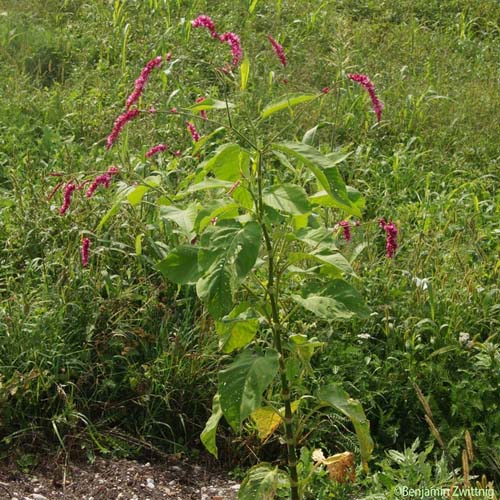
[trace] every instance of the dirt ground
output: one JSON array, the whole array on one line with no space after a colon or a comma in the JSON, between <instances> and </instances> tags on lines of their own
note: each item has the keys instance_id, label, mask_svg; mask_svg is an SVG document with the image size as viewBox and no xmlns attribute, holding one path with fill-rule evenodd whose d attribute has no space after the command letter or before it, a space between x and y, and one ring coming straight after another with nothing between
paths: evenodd
<instances>
[{"instance_id":1,"label":"dirt ground","mask_svg":"<svg viewBox=\"0 0 500 500\"><path fill-rule=\"evenodd\" d=\"M155 500L164 498L183 500L233 500L237 498L239 483L228 478L223 472L214 472L200 466L189 464L181 460L171 459L150 463L140 463L128 460L113 460L97 458L93 464L83 463L74 463L65 467L45 465L40 467L28 474L21 473L14 467L0 464L0 500L51 500L55 499L82 500Z\"/></svg>"}]
</instances>

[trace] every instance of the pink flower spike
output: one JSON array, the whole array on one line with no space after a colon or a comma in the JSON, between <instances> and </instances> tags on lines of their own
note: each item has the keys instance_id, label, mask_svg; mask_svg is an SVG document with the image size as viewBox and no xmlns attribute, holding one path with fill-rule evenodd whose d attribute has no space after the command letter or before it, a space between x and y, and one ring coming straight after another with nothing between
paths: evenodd
<instances>
[{"instance_id":1,"label":"pink flower spike","mask_svg":"<svg viewBox=\"0 0 500 500\"><path fill-rule=\"evenodd\" d=\"M70 182L70 183L66 184L65 188L64 189L63 204L60 209L60 214L63 215L65 214L69 207L71 202L71 197L73 192L76 188L76 185Z\"/></svg>"},{"instance_id":2,"label":"pink flower spike","mask_svg":"<svg viewBox=\"0 0 500 500\"><path fill-rule=\"evenodd\" d=\"M194 142L198 142L200 138L200 136L195 127L191 122L187 121L186 120L186 125L189 131Z\"/></svg>"},{"instance_id":3,"label":"pink flower spike","mask_svg":"<svg viewBox=\"0 0 500 500\"><path fill-rule=\"evenodd\" d=\"M338 224L343 230L343 235L346 241L349 242L351 239L350 224L347 220L343 220L338 223Z\"/></svg>"},{"instance_id":4,"label":"pink flower spike","mask_svg":"<svg viewBox=\"0 0 500 500\"><path fill-rule=\"evenodd\" d=\"M157 56L157 57L149 61L144 68L143 68L139 77L135 82L135 86L134 90L127 99L126 104L127 111L139 98L149 78L151 71L156 67L161 65L163 60L161 56Z\"/></svg>"},{"instance_id":5,"label":"pink flower spike","mask_svg":"<svg viewBox=\"0 0 500 500\"><path fill-rule=\"evenodd\" d=\"M199 27L203 27L209 30L210 33L213 38L217 38L218 36L217 31L216 33L215 25L213 21L209 16L205 15L201 15L194 19L191 23L192 27L195 28Z\"/></svg>"},{"instance_id":6,"label":"pink flower spike","mask_svg":"<svg viewBox=\"0 0 500 500\"><path fill-rule=\"evenodd\" d=\"M396 225L391 221L387 222L382 218L379 222L379 226L385 231L386 235L386 254L387 258L393 258L394 254L398 247L397 240L398 231Z\"/></svg>"},{"instance_id":7,"label":"pink flower spike","mask_svg":"<svg viewBox=\"0 0 500 500\"><path fill-rule=\"evenodd\" d=\"M129 110L122 114L115 120L111 134L108 136L107 140L106 149L110 149L117 139L121 131L126 124L128 122L135 118L139 114L139 110L134 108Z\"/></svg>"},{"instance_id":8,"label":"pink flower spike","mask_svg":"<svg viewBox=\"0 0 500 500\"><path fill-rule=\"evenodd\" d=\"M233 66L237 66L243 57L243 53L239 37L234 33L230 32L226 32L219 36L219 40L223 43L227 43L230 45L233 58L232 61Z\"/></svg>"},{"instance_id":9,"label":"pink flower spike","mask_svg":"<svg viewBox=\"0 0 500 500\"><path fill-rule=\"evenodd\" d=\"M50 201L56 193L62 186L65 183L63 182L59 182L52 190L49 194L47 198L47 201Z\"/></svg>"},{"instance_id":10,"label":"pink flower spike","mask_svg":"<svg viewBox=\"0 0 500 500\"><path fill-rule=\"evenodd\" d=\"M88 263L89 252L90 242L89 238L83 238L82 240L81 255L82 261L82 265L83 267L87 267Z\"/></svg>"},{"instance_id":11,"label":"pink flower spike","mask_svg":"<svg viewBox=\"0 0 500 500\"><path fill-rule=\"evenodd\" d=\"M110 166L107 171L107 174L114 175L119 173L119 168L116 166Z\"/></svg>"},{"instance_id":12,"label":"pink flower spike","mask_svg":"<svg viewBox=\"0 0 500 500\"><path fill-rule=\"evenodd\" d=\"M180 150L176 150L174 153L174 154L176 157L180 157L182 154Z\"/></svg>"},{"instance_id":13,"label":"pink flower spike","mask_svg":"<svg viewBox=\"0 0 500 500\"><path fill-rule=\"evenodd\" d=\"M157 144L159 145L153 147L148 151L147 151L145 155L147 159L161 152L163 152L167 150L168 148L168 146L164 144Z\"/></svg>"},{"instance_id":14,"label":"pink flower spike","mask_svg":"<svg viewBox=\"0 0 500 500\"><path fill-rule=\"evenodd\" d=\"M174 114L178 114L178 111L176 107L172 107L169 111L170 111L170 113Z\"/></svg>"},{"instance_id":15,"label":"pink flower spike","mask_svg":"<svg viewBox=\"0 0 500 500\"><path fill-rule=\"evenodd\" d=\"M381 118L382 111L384 107L383 103L379 99L376 94L374 84L367 75L359 74L348 74L349 79L358 83L365 88L369 95L371 100L374 111L377 117L377 121L380 122Z\"/></svg>"},{"instance_id":16,"label":"pink flower spike","mask_svg":"<svg viewBox=\"0 0 500 500\"><path fill-rule=\"evenodd\" d=\"M285 53L283 48L274 38L269 35L267 37L272 46L274 51L276 55L279 59L284 68L287 64L287 61Z\"/></svg>"},{"instance_id":17,"label":"pink flower spike","mask_svg":"<svg viewBox=\"0 0 500 500\"><path fill-rule=\"evenodd\" d=\"M172 56L173 57L171 52L168 52L165 57L165 60L168 62L172 60Z\"/></svg>"},{"instance_id":18,"label":"pink flower spike","mask_svg":"<svg viewBox=\"0 0 500 500\"><path fill-rule=\"evenodd\" d=\"M207 115L206 110L201 110L200 113L201 117L203 120L207 120ZM200 103L206 100L206 98L201 96L197 98L195 102L198 103Z\"/></svg>"},{"instance_id":19,"label":"pink flower spike","mask_svg":"<svg viewBox=\"0 0 500 500\"><path fill-rule=\"evenodd\" d=\"M97 176L89 187L86 193L86 197L88 198L92 197L92 196L98 187L99 185L103 185L106 189L109 188L111 180L111 174L109 173L105 173Z\"/></svg>"},{"instance_id":20,"label":"pink flower spike","mask_svg":"<svg viewBox=\"0 0 500 500\"><path fill-rule=\"evenodd\" d=\"M328 94L329 93L331 89L328 87L324 87L322 90L323 95L324 94Z\"/></svg>"}]
</instances>

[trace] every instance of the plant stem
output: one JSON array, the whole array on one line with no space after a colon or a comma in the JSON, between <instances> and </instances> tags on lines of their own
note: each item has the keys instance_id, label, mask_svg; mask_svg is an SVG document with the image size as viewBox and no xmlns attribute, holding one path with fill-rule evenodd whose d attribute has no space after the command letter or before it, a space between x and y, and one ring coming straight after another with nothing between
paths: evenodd
<instances>
[{"instance_id":1,"label":"plant stem","mask_svg":"<svg viewBox=\"0 0 500 500\"><path fill-rule=\"evenodd\" d=\"M259 154L258 171L258 185L259 215L264 237L268 259L268 276L267 291L269 296L271 307L271 327L273 334L273 341L274 347L279 354L279 370L281 386L281 397L283 401L285 409L284 421L286 442L288 468L289 468L291 491L291 500L300 500L298 488L297 457L290 396L290 387L286 372L285 353L282 343L282 327L279 315L279 302L278 291L275 279L275 266L273 248L273 244L264 220L262 196L262 154Z\"/></svg>"}]
</instances>

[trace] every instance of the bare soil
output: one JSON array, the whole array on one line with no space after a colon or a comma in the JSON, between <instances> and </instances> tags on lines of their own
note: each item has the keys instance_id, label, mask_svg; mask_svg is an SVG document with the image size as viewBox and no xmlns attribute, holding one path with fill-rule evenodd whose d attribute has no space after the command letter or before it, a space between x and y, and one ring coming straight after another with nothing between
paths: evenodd
<instances>
[{"instance_id":1,"label":"bare soil","mask_svg":"<svg viewBox=\"0 0 500 500\"><path fill-rule=\"evenodd\" d=\"M0 500L51 500L55 499L82 500L155 500L164 498L183 500L236 500L239 484L220 471L213 471L198 465L194 465L179 459L171 458L153 463L141 463L130 460L119 460L96 458L95 463L73 463L64 467L52 464L46 464L26 475L13 466L0 464Z\"/></svg>"}]
</instances>

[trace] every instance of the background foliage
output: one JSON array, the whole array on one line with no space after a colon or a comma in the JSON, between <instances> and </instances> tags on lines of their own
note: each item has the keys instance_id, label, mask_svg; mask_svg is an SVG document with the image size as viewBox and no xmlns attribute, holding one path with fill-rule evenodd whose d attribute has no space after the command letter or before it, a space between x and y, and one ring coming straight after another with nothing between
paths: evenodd
<instances>
[{"instance_id":1,"label":"background foliage","mask_svg":"<svg viewBox=\"0 0 500 500\"><path fill-rule=\"evenodd\" d=\"M495 1L388 1L353 0L317 2L304 13L303 1L259 1L250 16L247 1L221 2L148 0L103 2L3 0L0 4L0 348L0 434L4 451L60 447L74 453L83 447L90 456L97 451L133 455L151 447L192 453L200 447L199 434L209 414L215 386L217 338L193 291L166 283L149 260L163 235L151 227L147 212L124 206L99 235L87 270L80 266L79 246L82 229L92 231L109 208L114 193L104 190L89 203L75 199L70 216L59 216L60 194L48 202L46 197L58 180L47 174L62 171L67 176L105 171L111 162L141 167L127 172L130 178L147 175L150 167L142 158L141 124L119 145L114 157L104 155L104 142L143 64L152 57L200 40L191 35L187 22L203 11L241 35L243 46L260 55L250 62L258 74L276 73L272 88L267 78L253 82L265 96L283 94L283 75L264 36L271 33L285 46L293 72L287 88L316 91L327 85L333 89L323 108L313 111L302 132L322 120L317 139L329 149L345 145L353 152L342 169L346 183L360 189L369 201L363 218L395 218L400 229L401 247L394 261L384 259L384 236L371 224L355 228L348 252L364 241L368 244L355 270L362 278L363 294L372 311L370 319L332 327L316 322L317 336L329 344L311 361L326 380L341 379L351 395L362 401L371 423L379 457L388 449L409 447L418 436L423 444L434 441L412 383L417 383L426 396L453 463L458 464L465 429L469 430L476 448L475 471L500 477L500 359L499 244L500 224L498 166L500 7ZM177 78L192 85L181 92L185 96L218 93L217 85L199 64L176 66L177 73L150 80L151 94L164 95L165 105ZM369 73L386 105L381 126L373 127L374 119L364 94L339 82L346 72ZM345 420L326 416L307 439L334 452L354 448L355 442L341 436ZM219 454L231 465L236 458L251 460L248 448L267 454L251 433L234 452L229 429ZM181 127L176 134L159 118L157 136L170 132L164 140L185 149L189 139ZM200 58L211 58L209 41L196 47ZM144 235L142 252L137 252L136 235Z\"/></svg>"}]
</instances>

